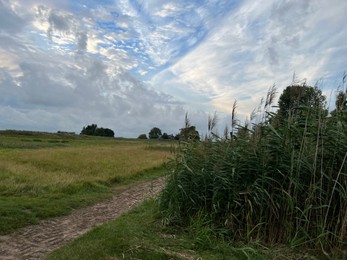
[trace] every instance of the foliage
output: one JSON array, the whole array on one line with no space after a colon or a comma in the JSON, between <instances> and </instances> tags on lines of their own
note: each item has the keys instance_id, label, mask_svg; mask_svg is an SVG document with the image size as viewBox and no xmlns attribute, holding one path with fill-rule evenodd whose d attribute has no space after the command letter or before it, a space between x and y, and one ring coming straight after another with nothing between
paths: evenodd
<instances>
[{"instance_id":1,"label":"foliage","mask_svg":"<svg viewBox=\"0 0 347 260\"><path fill-rule=\"evenodd\" d=\"M180 139L180 140L184 141L195 140L197 141L200 140L199 132L197 131L195 126L191 126L189 127L180 129L180 135L179 133Z\"/></svg>"},{"instance_id":2,"label":"foliage","mask_svg":"<svg viewBox=\"0 0 347 260\"><path fill-rule=\"evenodd\" d=\"M286 89L281 96L279 113L270 112L271 102L265 102L263 121L253 125L252 129L240 127L241 133L230 139L220 137L214 134L203 142L190 142L183 145L171 167L171 173L167 185L160 198L161 212L166 223L185 226L193 216L203 213L205 222L219 234L234 239L241 239L247 241L261 241L265 243L286 243L293 247L303 245L321 248L325 254L333 247L341 247L347 238L347 164L346 160L347 152L347 120L342 120L342 115L327 117L324 105L324 98L318 90L300 86L293 89L305 98L292 101L286 97L290 90ZM274 123L280 116L281 124ZM312 110L312 103L317 109Z\"/></svg>"},{"instance_id":3,"label":"foliage","mask_svg":"<svg viewBox=\"0 0 347 260\"><path fill-rule=\"evenodd\" d=\"M83 128L80 134L83 135L101 136L108 137L114 137L114 131L110 129L106 128L98 128L96 124L91 124L93 125L88 125L87 127L83 127Z\"/></svg>"},{"instance_id":4,"label":"foliage","mask_svg":"<svg viewBox=\"0 0 347 260\"><path fill-rule=\"evenodd\" d=\"M148 139L146 134L140 134L138 137L138 139Z\"/></svg>"},{"instance_id":5,"label":"foliage","mask_svg":"<svg viewBox=\"0 0 347 260\"><path fill-rule=\"evenodd\" d=\"M169 139L170 138L168 134L167 133L163 133L161 137L163 139Z\"/></svg>"},{"instance_id":6,"label":"foliage","mask_svg":"<svg viewBox=\"0 0 347 260\"><path fill-rule=\"evenodd\" d=\"M347 90L345 91L339 91L336 97L335 106L337 107L330 113L334 116L342 116L346 114L345 112L347 111Z\"/></svg>"},{"instance_id":7,"label":"foliage","mask_svg":"<svg viewBox=\"0 0 347 260\"><path fill-rule=\"evenodd\" d=\"M91 124L93 125L88 125L87 127L83 127L83 128L80 134L87 135L95 135L96 129L97 129L97 125L95 124Z\"/></svg>"},{"instance_id":8,"label":"foliage","mask_svg":"<svg viewBox=\"0 0 347 260\"><path fill-rule=\"evenodd\" d=\"M190 124L190 120L188 119L188 115L186 112L185 119L185 127L181 129L180 130L179 136L179 140L184 141L192 141L190 140L199 141L200 139L199 132L197 131L195 126L193 126Z\"/></svg>"},{"instance_id":9,"label":"foliage","mask_svg":"<svg viewBox=\"0 0 347 260\"><path fill-rule=\"evenodd\" d=\"M336 99L336 108L337 112L341 112L346 110L347 108L347 92L345 91L339 91L339 92Z\"/></svg>"},{"instance_id":10,"label":"foliage","mask_svg":"<svg viewBox=\"0 0 347 260\"><path fill-rule=\"evenodd\" d=\"M161 137L162 133L160 129L157 127L153 127L150 131L148 135L149 139L159 139L157 138Z\"/></svg>"},{"instance_id":11,"label":"foliage","mask_svg":"<svg viewBox=\"0 0 347 260\"><path fill-rule=\"evenodd\" d=\"M110 137L114 137L114 131L110 129L106 128L97 128L95 132L95 135L98 136Z\"/></svg>"},{"instance_id":12,"label":"foliage","mask_svg":"<svg viewBox=\"0 0 347 260\"><path fill-rule=\"evenodd\" d=\"M327 115L327 111L325 109L325 97L320 90L316 87L307 86L306 83L302 85L292 85L287 87L283 92L280 97L278 102L279 108L277 116L281 122L288 120L298 121L300 118L304 118L315 119L322 114L323 110ZM307 115L305 114L310 113Z\"/></svg>"}]
</instances>

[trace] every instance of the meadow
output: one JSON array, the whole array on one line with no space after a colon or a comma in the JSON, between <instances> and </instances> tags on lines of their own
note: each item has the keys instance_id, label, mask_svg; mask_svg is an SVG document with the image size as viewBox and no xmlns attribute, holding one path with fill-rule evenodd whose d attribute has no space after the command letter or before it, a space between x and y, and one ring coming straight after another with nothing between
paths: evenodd
<instances>
[{"instance_id":1,"label":"meadow","mask_svg":"<svg viewBox=\"0 0 347 260\"><path fill-rule=\"evenodd\" d=\"M165 172L164 164L171 155L171 145L167 142L159 142L153 141L81 136L66 134L38 133L23 131L0 131L0 234L5 234L11 232L20 227L36 223L41 219L67 214L74 208L86 206L111 195L113 187L159 176Z\"/></svg>"}]
</instances>

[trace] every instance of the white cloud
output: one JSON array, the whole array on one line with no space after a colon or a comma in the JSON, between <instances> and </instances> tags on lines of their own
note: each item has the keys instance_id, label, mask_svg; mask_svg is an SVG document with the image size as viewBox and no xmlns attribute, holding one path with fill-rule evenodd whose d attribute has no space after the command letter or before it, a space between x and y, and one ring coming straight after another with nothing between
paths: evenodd
<instances>
[{"instance_id":1,"label":"white cloud","mask_svg":"<svg viewBox=\"0 0 347 260\"><path fill-rule=\"evenodd\" d=\"M342 23L343 12L347 10L347 4L337 5L322 1L317 2L297 1L273 1L261 2L247 1L238 9L232 10L226 18L205 38L204 42L181 59L171 67L154 77L152 81L153 85L166 85L165 91L174 95L179 87L185 90L178 93L182 100L197 108L205 107L210 111L214 109L230 113L233 100L240 99L238 110L241 117L248 115L266 93L267 89L274 83L281 89L290 83L293 72L297 72L298 77L314 81L322 77L340 73L346 66L345 56L347 45L347 29ZM191 100L192 95L206 97L201 99L197 103ZM325 30L320 26L324 23ZM328 10L323 15L322 10ZM340 52L340 57L336 54ZM168 80L170 84L165 84ZM337 16L336 20L333 15Z\"/></svg>"},{"instance_id":2,"label":"white cloud","mask_svg":"<svg viewBox=\"0 0 347 260\"><path fill-rule=\"evenodd\" d=\"M178 12L181 8L177 6L177 4L170 2L165 4L164 4L160 11L158 11L154 14L161 17L162 18L163 18L174 15Z\"/></svg>"},{"instance_id":3,"label":"white cloud","mask_svg":"<svg viewBox=\"0 0 347 260\"><path fill-rule=\"evenodd\" d=\"M147 131L155 125L161 127L163 131L176 133L183 124L185 111L189 112L193 122L200 129L206 129L207 113L217 110L222 119L230 111L234 99L239 99L238 115L243 118L254 108L270 86L275 83L281 88L290 83L294 70L300 78L316 80L323 76L329 78L345 69L347 50L347 30L344 23L347 3L337 0L327 1L245 1L241 3L227 0L193 1L136 1L123 0L103 5L98 2L84 2L85 7L78 1L31 0L21 1L0 0L0 111L4 128L79 131L83 125L94 123L114 129L118 135L131 136ZM146 79L146 84L140 81Z\"/></svg>"},{"instance_id":4,"label":"white cloud","mask_svg":"<svg viewBox=\"0 0 347 260\"><path fill-rule=\"evenodd\" d=\"M21 71L18 65L17 59L18 61L18 56L12 53L6 52L0 49L0 61L1 59L0 69L4 69L5 70L11 75L15 77L17 77L21 75Z\"/></svg>"},{"instance_id":5,"label":"white cloud","mask_svg":"<svg viewBox=\"0 0 347 260\"><path fill-rule=\"evenodd\" d=\"M22 17L16 12L16 6L6 1L0 1L0 32L3 31L9 33L17 33L23 29L24 25L24 21Z\"/></svg>"},{"instance_id":6,"label":"white cloud","mask_svg":"<svg viewBox=\"0 0 347 260\"><path fill-rule=\"evenodd\" d=\"M179 117L183 117L184 113L182 106L173 102L171 97L156 91L148 89L139 81L135 79L124 70L114 69L106 62L84 56L67 58L64 56L42 57L38 56L34 62L20 62L22 76L13 76L7 73L8 69L0 69L0 110L6 113L2 126L6 128L28 129L29 124L32 130L48 130L53 131L66 130L79 132L83 125L94 123L114 129L117 135L135 137L143 131L147 131L156 124L169 132L177 132L182 123Z\"/></svg>"}]
</instances>

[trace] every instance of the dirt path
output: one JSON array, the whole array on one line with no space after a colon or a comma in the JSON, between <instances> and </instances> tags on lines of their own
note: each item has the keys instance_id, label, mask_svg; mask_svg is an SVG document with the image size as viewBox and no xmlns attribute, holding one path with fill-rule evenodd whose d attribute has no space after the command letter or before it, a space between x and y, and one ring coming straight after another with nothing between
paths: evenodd
<instances>
[{"instance_id":1,"label":"dirt path","mask_svg":"<svg viewBox=\"0 0 347 260\"><path fill-rule=\"evenodd\" d=\"M19 259L41 259L50 252L85 233L95 226L106 222L119 216L140 202L159 193L164 184L164 177L160 179L144 183L138 184L120 193L115 194L112 198L89 207L75 210L69 215L45 220L36 225L29 226L21 229L11 234L4 236L0 236L0 260Z\"/></svg>"}]
</instances>

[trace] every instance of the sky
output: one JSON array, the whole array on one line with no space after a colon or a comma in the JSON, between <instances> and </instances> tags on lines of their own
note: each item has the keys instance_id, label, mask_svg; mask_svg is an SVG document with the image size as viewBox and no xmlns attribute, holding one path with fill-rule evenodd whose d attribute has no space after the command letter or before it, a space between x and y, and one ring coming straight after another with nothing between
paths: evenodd
<instances>
[{"instance_id":1,"label":"sky","mask_svg":"<svg viewBox=\"0 0 347 260\"><path fill-rule=\"evenodd\" d=\"M0 0L0 130L11 129L55 132L60 131L80 132L84 126L94 123L101 127L112 129L118 137L136 137L156 126L169 134L176 134L184 125L185 113L201 133L206 132L208 115L218 114L220 130L229 124L233 102L237 99L237 116L240 121L246 120L270 87L276 85L279 96L285 87L292 83L305 81L311 86L317 82L327 96L335 93L347 68L347 1L343 0L246 0L242 1L226 0L64 0Z\"/></svg>"}]
</instances>

